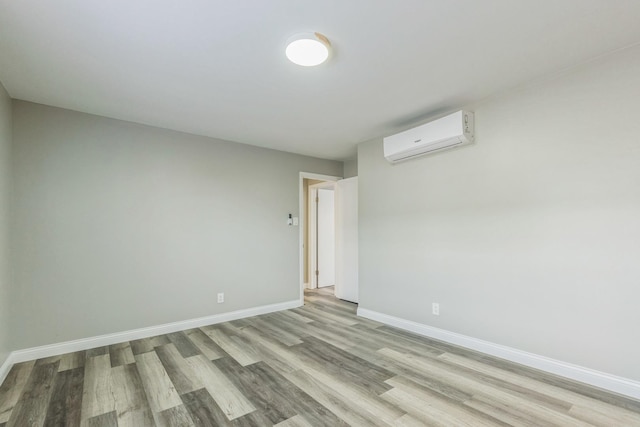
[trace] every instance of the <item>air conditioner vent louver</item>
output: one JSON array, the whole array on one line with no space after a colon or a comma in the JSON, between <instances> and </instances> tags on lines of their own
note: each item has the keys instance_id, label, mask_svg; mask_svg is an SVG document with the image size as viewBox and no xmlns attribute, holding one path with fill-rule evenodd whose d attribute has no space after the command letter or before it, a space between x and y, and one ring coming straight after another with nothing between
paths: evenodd
<instances>
[{"instance_id":1,"label":"air conditioner vent louver","mask_svg":"<svg viewBox=\"0 0 640 427\"><path fill-rule=\"evenodd\" d=\"M474 139L474 116L472 112L464 111L459 111L415 128L384 138L384 156L389 162L394 163L439 151L472 143Z\"/></svg>"}]
</instances>

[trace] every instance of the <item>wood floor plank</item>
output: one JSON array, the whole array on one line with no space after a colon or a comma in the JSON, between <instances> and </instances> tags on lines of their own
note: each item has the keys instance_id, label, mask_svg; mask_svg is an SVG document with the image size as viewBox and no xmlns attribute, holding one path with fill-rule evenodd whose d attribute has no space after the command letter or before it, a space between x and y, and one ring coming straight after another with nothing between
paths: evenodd
<instances>
[{"instance_id":1,"label":"wood floor plank","mask_svg":"<svg viewBox=\"0 0 640 427\"><path fill-rule=\"evenodd\" d=\"M188 410L182 405L180 405L175 407L167 409L161 412L157 418L158 420L157 427L193 427L196 425L193 420Z\"/></svg>"},{"instance_id":2,"label":"wood floor plank","mask_svg":"<svg viewBox=\"0 0 640 427\"><path fill-rule=\"evenodd\" d=\"M241 351L245 353L246 357L253 361L253 363L261 361L260 355L253 349L253 343L245 337L240 328L235 327L228 322L226 323L216 324L215 329L229 337ZM242 366L245 366L252 363L246 363Z\"/></svg>"},{"instance_id":3,"label":"wood floor plank","mask_svg":"<svg viewBox=\"0 0 640 427\"><path fill-rule=\"evenodd\" d=\"M289 310L284 310L286 311L278 312L280 313L285 317L289 318L291 322L310 323L314 320L310 318L300 314L293 312Z\"/></svg>"},{"instance_id":4,"label":"wood floor plank","mask_svg":"<svg viewBox=\"0 0 640 427\"><path fill-rule=\"evenodd\" d=\"M219 324L212 327L201 328L212 340L239 363L244 366L246 366L260 361L259 357L248 342L239 339L238 333L234 332L230 326L225 328Z\"/></svg>"},{"instance_id":5,"label":"wood floor plank","mask_svg":"<svg viewBox=\"0 0 640 427\"><path fill-rule=\"evenodd\" d=\"M118 427L117 416L116 412L112 411L104 414L89 418L86 422L86 427Z\"/></svg>"},{"instance_id":6,"label":"wood floor plank","mask_svg":"<svg viewBox=\"0 0 640 427\"><path fill-rule=\"evenodd\" d=\"M103 347L99 347L91 349L86 351L86 358L90 358L98 356L102 356L108 354L109 354L109 346L101 346Z\"/></svg>"},{"instance_id":7,"label":"wood floor plank","mask_svg":"<svg viewBox=\"0 0 640 427\"><path fill-rule=\"evenodd\" d=\"M308 422L304 417L300 415L297 415L293 417L281 422L274 425L274 427L313 427L313 425Z\"/></svg>"},{"instance_id":8,"label":"wood floor plank","mask_svg":"<svg viewBox=\"0 0 640 427\"><path fill-rule=\"evenodd\" d=\"M359 328L376 329L376 330L380 327L384 325L384 324L367 318L358 316L357 318L356 316L357 324L352 326L355 328Z\"/></svg>"},{"instance_id":9,"label":"wood floor plank","mask_svg":"<svg viewBox=\"0 0 640 427\"><path fill-rule=\"evenodd\" d=\"M431 340L416 341L412 340L401 334L397 334L385 330L373 329L360 325L355 325L349 328L350 333L360 334L361 337L379 342L382 347L390 348L399 351L421 355L426 355L436 357L446 352L444 350L433 346Z\"/></svg>"},{"instance_id":10,"label":"wood floor plank","mask_svg":"<svg viewBox=\"0 0 640 427\"><path fill-rule=\"evenodd\" d=\"M348 351L368 361L386 369L394 373L399 376L403 376L435 392L448 398L462 402L472 398L472 393L460 387L457 387L446 382L441 379L430 376L428 371L424 371L416 369L405 363L384 356L376 352L372 352L355 347L348 349Z\"/></svg>"},{"instance_id":11,"label":"wood floor plank","mask_svg":"<svg viewBox=\"0 0 640 427\"><path fill-rule=\"evenodd\" d=\"M0 423L6 423L9 419L12 411L19 399L35 364L35 361L31 361L15 364L0 387Z\"/></svg>"},{"instance_id":12,"label":"wood floor plank","mask_svg":"<svg viewBox=\"0 0 640 427\"><path fill-rule=\"evenodd\" d=\"M307 306L303 309L298 308L293 310L295 312L311 318L322 323L327 322L332 322L348 326L352 326L357 324L358 322L354 317L350 317L342 316L327 312L322 311L318 309L312 305Z\"/></svg>"},{"instance_id":13,"label":"wood floor plank","mask_svg":"<svg viewBox=\"0 0 640 427\"><path fill-rule=\"evenodd\" d=\"M135 363L135 359L129 342L125 342L108 346L109 348L110 359L112 368L114 368L122 365L131 364Z\"/></svg>"},{"instance_id":14,"label":"wood floor plank","mask_svg":"<svg viewBox=\"0 0 640 427\"><path fill-rule=\"evenodd\" d=\"M52 363L59 362L59 372L80 367L84 367L87 351L79 351L77 352L67 353L39 359L36 362L36 366L46 364ZM101 347L91 353L94 355L103 351L105 347Z\"/></svg>"},{"instance_id":15,"label":"wood floor plank","mask_svg":"<svg viewBox=\"0 0 640 427\"><path fill-rule=\"evenodd\" d=\"M349 327L351 332L360 334L369 337L369 339L379 339L383 341L386 347L388 342L394 345L400 345L408 349L412 349L421 353L426 352L427 354L437 356L447 351L439 346L434 345L435 341L424 336L422 340L418 340L413 336L407 336L402 330L395 328L386 328L385 325L374 327L365 325L360 322L357 324ZM361 320L369 320L363 318Z\"/></svg>"},{"instance_id":16,"label":"wood floor plank","mask_svg":"<svg viewBox=\"0 0 640 427\"><path fill-rule=\"evenodd\" d=\"M260 357L281 373L289 373L302 368L303 366L298 358L292 353L290 348L268 336L265 335L260 331L250 326L242 330L243 335L250 339L253 344L255 349L260 353Z\"/></svg>"},{"instance_id":17,"label":"wood floor plank","mask_svg":"<svg viewBox=\"0 0 640 427\"><path fill-rule=\"evenodd\" d=\"M436 340L425 339L434 347L443 349L443 353L449 353L459 355L465 358L504 370L560 388L566 391L594 399L600 402L627 409L636 413L640 413L640 400L638 400L608 392L605 390L593 387L546 372L493 357L489 355L456 346ZM396 334L406 335L420 338L420 336L407 331L401 330L386 326L379 329L396 330Z\"/></svg>"},{"instance_id":18,"label":"wood floor plank","mask_svg":"<svg viewBox=\"0 0 640 427\"><path fill-rule=\"evenodd\" d=\"M343 314L350 315L355 315L357 310L357 304L338 299L331 295L312 295L308 294L305 298L305 305L307 304L317 306L328 307L340 310Z\"/></svg>"},{"instance_id":19,"label":"wood floor plank","mask_svg":"<svg viewBox=\"0 0 640 427\"><path fill-rule=\"evenodd\" d=\"M63 356L61 353L60 355L56 355L42 358L36 360L35 362L35 366L39 366L43 365L48 364L59 362Z\"/></svg>"},{"instance_id":20,"label":"wood floor plank","mask_svg":"<svg viewBox=\"0 0 640 427\"><path fill-rule=\"evenodd\" d=\"M308 337L304 339L304 344L310 348L316 350L316 354L320 355L324 359L333 364L338 366L345 371L353 372L354 374L367 375L374 381L378 381L383 382L395 375L387 370L345 351L313 337Z\"/></svg>"},{"instance_id":21,"label":"wood floor plank","mask_svg":"<svg viewBox=\"0 0 640 427\"><path fill-rule=\"evenodd\" d=\"M479 395L463 403L467 406L473 408L494 418L502 421L509 425L515 426L536 427L547 426L554 427L558 425L546 420L542 420L528 412L519 410L518 408L498 400L487 399L485 396Z\"/></svg>"},{"instance_id":22,"label":"wood floor plank","mask_svg":"<svg viewBox=\"0 0 640 427\"><path fill-rule=\"evenodd\" d=\"M280 321L278 317L266 315L257 317L252 320L251 325L277 340L288 346L301 344L300 336L293 333Z\"/></svg>"},{"instance_id":23,"label":"wood floor plank","mask_svg":"<svg viewBox=\"0 0 640 427\"><path fill-rule=\"evenodd\" d=\"M115 411L115 403L111 387L111 366L109 354L105 354L87 358L84 369L84 382L82 404L82 420L83 424L91 418L114 411Z\"/></svg>"},{"instance_id":24,"label":"wood floor plank","mask_svg":"<svg viewBox=\"0 0 640 427\"><path fill-rule=\"evenodd\" d=\"M242 333L251 340L251 341L260 345L270 352L271 357L267 356L270 360L272 358L277 362L275 366L280 366L280 372L291 372L303 369L306 365L292 350L292 348L287 346L276 340L251 327L247 327L242 330Z\"/></svg>"},{"instance_id":25,"label":"wood floor plank","mask_svg":"<svg viewBox=\"0 0 640 427\"><path fill-rule=\"evenodd\" d=\"M294 342L290 343L285 343L271 332L271 333L260 328L256 328L254 324L250 323L242 329L243 333L248 328L256 329L264 336L269 337L272 341L276 341L287 346L299 344L301 343L301 338L303 338L310 335L309 326L316 322L307 323L303 323L295 321L290 321L285 317L283 315L282 319L287 319L278 323L278 326L283 329L293 336Z\"/></svg>"},{"instance_id":26,"label":"wood floor plank","mask_svg":"<svg viewBox=\"0 0 640 427\"><path fill-rule=\"evenodd\" d=\"M345 318L350 319L356 322L359 321L354 318L355 312L356 311L355 306L350 305L346 306L341 304L337 304L327 303L328 298L320 301L312 302L308 305L312 308L326 313Z\"/></svg>"},{"instance_id":27,"label":"wood floor plank","mask_svg":"<svg viewBox=\"0 0 640 427\"><path fill-rule=\"evenodd\" d=\"M348 426L348 424L338 417L329 409L319 403L304 391L296 386L263 362L260 362L249 366L245 368L262 383L269 385L272 391L277 391L277 395L281 398L279 405L283 405L286 400L292 405L297 414L301 415L312 424L316 426L330 426L334 427L343 426Z\"/></svg>"},{"instance_id":28,"label":"wood floor plank","mask_svg":"<svg viewBox=\"0 0 640 427\"><path fill-rule=\"evenodd\" d=\"M371 351L375 351L385 346L383 341L374 336L370 336L354 329L358 325L350 326L341 325L336 323L324 323L314 322L305 326L306 336L311 336L330 343L344 351L357 345L360 348L365 348Z\"/></svg>"},{"instance_id":29,"label":"wood floor plank","mask_svg":"<svg viewBox=\"0 0 640 427\"><path fill-rule=\"evenodd\" d=\"M582 426L586 425L585 423L548 407L531 401L525 397L509 393L492 386L487 385L474 378L466 377L445 368L426 358L421 358L411 355L404 354L384 348L378 352L384 354L418 368L429 372L431 376L438 377L444 381L472 391L475 399L479 394L489 401L494 400L498 400L506 403L513 407L517 407L521 411L546 422L569 426Z\"/></svg>"},{"instance_id":30,"label":"wood floor plank","mask_svg":"<svg viewBox=\"0 0 640 427\"><path fill-rule=\"evenodd\" d=\"M284 376L290 381L298 387L306 392L317 401L330 410L340 418L351 425L358 426L387 426L388 424L366 410L362 410L360 406L349 400L347 396L342 395L336 388L330 387L319 381L304 371L299 370Z\"/></svg>"},{"instance_id":31,"label":"wood floor plank","mask_svg":"<svg viewBox=\"0 0 640 427\"><path fill-rule=\"evenodd\" d=\"M182 356L185 358L193 356L200 354L200 350L194 344L184 332L176 332L174 333L167 334L168 339L173 343Z\"/></svg>"},{"instance_id":32,"label":"wood floor plank","mask_svg":"<svg viewBox=\"0 0 640 427\"><path fill-rule=\"evenodd\" d=\"M165 410L183 404L162 363L155 352L156 351L152 351L136 355L136 364L146 395L148 401L155 418L157 414Z\"/></svg>"},{"instance_id":33,"label":"wood floor plank","mask_svg":"<svg viewBox=\"0 0 640 427\"><path fill-rule=\"evenodd\" d=\"M49 403L44 425L52 427L61 426L80 426L82 403L84 376L84 367L60 371L56 375L53 388L52 397Z\"/></svg>"},{"instance_id":34,"label":"wood floor plank","mask_svg":"<svg viewBox=\"0 0 640 427\"><path fill-rule=\"evenodd\" d=\"M61 372L72 369L80 368L84 368L85 364L86 356L86 351L76 351L78 352L68 353L61 356L59 367L59 372Z\"/></svg>"},{"instance_id":35,"label":"wood floor plank","mask_svg":"<svg viewBox=\"0 0 640 427\"><path fill-rule=\"evenodd\" d=\"M332 342L335 346L344 350L355 346L373 351L375 351L383 347L387 346L384 340L380 340L379 337L364 333L360 330L355 328L357 325L347 327L335 324L328 324L322 325L310 324L306 328L310 335L325 341Z\"/></svg>"},{"instance_id":36,"label":"wood floor plank","mask_svg":"<svg viewBox=\"0 0 640 427\"><path fill-rule=\"evenodd\" d=\"M333 323L325 324L321 324L317 322L313 322L302 328L306 334L303 338L310 336L317 338L334 346L344 350L354 345L354 343L347 337L341 334L337 335L329 331L329 327L347 328L343 325L338 325Z\"/></svg>"},{"instance_id":37,"label":"wood floor plank","mask_svg":"<svg viewBox=\"0 0 640 427\"><path fill-rule=\"evenodd\" d=\"M124 364L111 369L112 391L114 397L117 419L119 426L145 426L154 424L154 418L148 402L144 386L137 368L134 364Z\"/></svg>"},{"instance_id":38,"label":"wood floor plank","mask_svg":"<svg viewBox=\"0 0 640 427\"><path fill-rule=\"evenodd\" d=\"M426 424L422 421L421 421L409 414L406 414L396 420L392 425L394 427L424 427Z\"/></svg>"},{"instance_id":39,"label":"wood floor plank","mask_svg":"<svg viewBox=\"0 0 640 427\"><path fill-rule=\"evenodd\" d=\"M507 369L503 369L457 355L444 352L439 358L477 371L501 380L507 381L530 390L567 402L567 407L573 415L585 421L591 420L596 421L604 416L605 422L610 424L613 419L623 425L640 425L640 414L636 413L584 395L558 387L558 386L517 374Z\"/></svg>"},{"instance_id":40,"label":"wood floor plank","mask_svg":"<svg viewBox=\"0 0 640 427\"><path fill-rule=\"evenodd\" d=\"M431 360L438 366L460 375L468 377L503 391L526 398L528 400L550 408L562 413L567 413L572 405L568 402L564 400L542 392L537 388L528 388L513 382L508 381L506 378L498 378L492 375L455 363L451 363L441 357L439 357ZM444 359L445 363L439 363L443 361Z\"/></svg>"},{"instance_id":41,"label":"wood floor plank","mask_svg":"<svg viewBox=\"0 0 640 427\"><path fill-rule=\"evenodd\" d=\"M187 361L180 353L174 344L172 343L162 346L155 347L155 351L163 365L171 381L180 395L200 389L204 387L204 383L200 377L194 373L192 368Z\"/></svg>"},{"instance_id":42,"label":"wood floor plank","mask_svg":"<svg viewBox=\"0 0 640 427\"><path fill-rule=\"evenodd\" d=\"M219 407L229 420L234 419L254 411L256 409L247 396L240 391L229 377L223 373L215 363L224 360L231 360L228 358L218 359L212 362L207 359L202 355L197 355L186 360L195 372L202 379L207 391L216 402Z\"/></svg>"},{"instance_id":43,"label":"wood floor plank","mask_svg":"<svg viewBox=\"0 0 640 427\"><path fill-rule=\"evenodd\" d=\"M336 379L344 380L348 381L365 392L378 395L392 388L383 381L393 376L392 373L381 374L378 370L367 370L366 366L361 369L356 366L358 362L349 359L339 353L339 349L327 343L323 345L311 341L307 342L305 338L305 344L291 347L292 351L304 362L306 367L313 367L317 370L321 370L325 372Z\"/></svg>"},{"instance_id":44,"label":"wood floor plank","mask_svg":"<svg viewBox=\"0 0 640 427\"><path fill-rule=\"evenodd\" d=\"M345 423L303 391L287 380L263 362L260 362L244 367L228 359L220 359L213 362L220 368L251 401L273 424L281 422L298 414L304 415L308 419L313 419L314 425L340 426L347 425Z\"/></svg>"},{"instance_id":45,"label":"wood floor plank","mask_svg":"<svg viewBox=\"0 0 640 427\"><path fill-rule=\"evenodd\" d=\"M33 368L19 400L16 404L7 423L8 426L39 426L43 424L46 416L47 410L52 393L54 389L53 384L58 368L59 362L38 366Z\"/></svg>"},{"instance_id":46,"label":"wood floor plank","mask_svg":"<svg viewBox=\"0 0 640 427\"><path fill-rule=\"evenodd\" d=\"M600 405L588 407L587 406L575 405L569 411L570 415L581 420L597 426L608 427L614 423L621 426L640 426L640 414L634 413L625 409L615 408L604 408Z\"/></svg>"},{"instance_id":47,"label":"wood floor plank","mask_svg":"<svg viewBox=\"0 0 640 427\"><path fill-rule=\"evenodd\" d=\"M471 356L475 354L475 352L457 346L433 339L428 338L409 331L393 327L386 325L376 328L376 332L382 335L401 342L409 348L420 348L425 347L430 350L430 354L435 350L441 354L446 353L459 354L465 356ZM356 325L353 327L357 328L361 326Z\"/></svg>"},{"instance_id":48,"label":"wood floor plank","mask_svg":"<svg viewBox=\"0 0 640 427\"><path fill-rule=\"evenodd\" d=\"M438 421L444 424L454 422L455 425L466 426L489 426L493 427L502 426L506 426L506 424L495 418L482 412L466 406L461 402L454 399L450 399L425 387L421 386L410 379L398 376L385 381L394 387L391 391L380 396L385 399L391 394L396 393L396 398L403 399L401 394L408 394L417 400L413 401L405 400L409 407L399 406L411 414L419 418L424 415L432 422ZM417 403L417 413L412 405ZM447 417L442 416L443 412L449 416Z\"/></svg>"},{"instance_id":49,"label":"wood floor plank","mask_svg":"<svg viewBox=\"0 0 640 427\"><path fill-rule=\"evenodd\" d=\"M185 331L188 337L191 341L200 351L203 354L210 360L214 360L223 357L227 356L227 353L207 336L203 331L198 328Z\"/></svg>"},{"instance_id":50,"label":"wood floor plank","mask_svg":"<svg viewBox=\"0 0 640 427\"><path fill-rule=\"evenodd\" d=\"M261 411L270 421L272 425L297 415L290 402L282 399L273 388L270 384L266 384L260 381L253 373L233 360L224 357L213 362L220 371L231 381L241 394L249 399L253 407Z\"/></svg>"},{"instance_id":51,"label":"wood floor plank","mask_svg":"<svg viewBox=\"0 0 640 427\"><path fill-rule=\"evenodd\" d=\"M460 413L452 413L450 407L441 405L441 403L436 401L422 399L412 394L400 389L395 388L383 394L382 398L397 406L428 425L445 427L452 426L470 427L481 426L495 426L499 424L491 424L471 417L461 416Z\"/></svg>"},{"instance_id":52,"label":"wood floor plank","mask_svg":"<svg viewBox=\"0 0 640 427\"><path fill-rule=\"evenodd\" d=\"M195 426L202 427L224 427L232 425L223 411L218 405L211 395L206 389L203 388L192 392L181 395L185 407L188 411Z\"/></svg>"},{"instance_id":53,"label":"wood floor plank","mask_svg":"<svg viewBox=\"0 0 640 427\"><path fill-rule=\"evenodd\" d=\"M130 341L130 345L134 356L151 351L157 346L165 345L170 343L170 341L166 335L157 336L146 338Z\"/></svg>"},{"instance_id":54,"label":"wood floor plank","mask_svg":"<svg viewBox=\"0 0 640 427\"><path fill-rule=\"evenodd\" d=\"M390 404L378 395L360 387L356 386L349 381L342 378L336 378L328 374L322 370L315 369L312 367L306 367L303 371L315 380L321 383L326 387L334 389L337 393L345 397L347 402L362 413L367 413L374 417L390 425L406 413L404 411Z\"/></svg>"},{"instance_id":55,"label":"wood floor plank","mask_svg":"<svg viewBox=\"0 0 640 427\"><path fill-rule=\"evenodd\" d=\"M263 412L255 411L235 419L231 421L231 426L236 427L259 427L273 425Z\"/></svg>"}]
</instances>

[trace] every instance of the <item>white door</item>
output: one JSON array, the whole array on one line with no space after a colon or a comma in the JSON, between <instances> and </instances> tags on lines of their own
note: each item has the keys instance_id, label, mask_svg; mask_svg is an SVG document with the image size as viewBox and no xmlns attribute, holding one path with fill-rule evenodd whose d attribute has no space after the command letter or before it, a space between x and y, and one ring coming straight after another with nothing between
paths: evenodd
<instances>
[{"instance_id":1,"label":"white door","mask_svg":"<svg viewBox=\"0 0 640 427\"><path fill-rule=\"evenodd\" d=\"M334 199L334 190L320 188L317 190L316 207L317 211L316 222L317 226L316 233L317 260L316 264L317 274L317 287L333 286L335 282L335 222Z\"/></svg>"},{"instance_id":2,"label":"white door","mask_svg":"<svg viewBox=\"0 0 640 427\"><path fill-rule=\"evenodd\" d=\"M336 242L336 269L335 296L341 299L357 303L358 299L358 177L337 181L335 191Z\"/></svg>"}]
</instances>

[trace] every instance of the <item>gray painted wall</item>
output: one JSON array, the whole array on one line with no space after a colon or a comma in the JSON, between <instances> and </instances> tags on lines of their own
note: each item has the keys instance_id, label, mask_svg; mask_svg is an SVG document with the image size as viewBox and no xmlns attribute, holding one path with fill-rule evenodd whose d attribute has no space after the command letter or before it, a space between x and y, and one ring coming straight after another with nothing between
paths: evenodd
<instances>
[{"instance_id":1,"label":"gray painted wall","mask_svg":"<svg viewBox=\"0 0 640 427\"><path fill-rule=\"evenodd\" d=\"M352 159L344 161L343 175L342 175L344 179L348 178L358 176L358 166L357 157Z\"/></svg>"},{"instance_id":2,"label":"gray painted wall","mask_svg":"<svg viewBox=\"0 0 640 427\"><path fill-rule=\"evenodd\" d=\"M361 307L640 381L640 341L638 337L640 289L640 83L640 46L616 54L476 106L477 144L391 166L383 158L382 139L361 144L358 149L360 245L360 299ZM440 302L440 317L431 315L431 302Z\"/></svg>"},{"instance_id":3,"label":"gray painted wall","mask_svg":"<svg viewBox=\"0 0 640 427\"><path fill-rule=\"evenodd\" d=\"M12 324L22 332L15 337L13 348L25 348L292 300L299 298L299 228L287 226L287 215L298 213L299 171L340 176L344 164L134 124L25 102L14 101L15 221L15 293L12 297ZM225 292L226 303L216 304L216 293Z\"/></svg>"},{"instance_id":4,"label":"gray painted wall","mask_svg":"<svg viewBox=\"0 0 640 427\"><path fill-rule=\"evenodd\" d=\"M9 339L9 290L11 277L10 270L10 245L9 241L10 233L10 209L11 187L11 152L12 130L12 108L11 99L0 82L0 365L5 361L11 349Z\"/></svg>"}]
</instances>

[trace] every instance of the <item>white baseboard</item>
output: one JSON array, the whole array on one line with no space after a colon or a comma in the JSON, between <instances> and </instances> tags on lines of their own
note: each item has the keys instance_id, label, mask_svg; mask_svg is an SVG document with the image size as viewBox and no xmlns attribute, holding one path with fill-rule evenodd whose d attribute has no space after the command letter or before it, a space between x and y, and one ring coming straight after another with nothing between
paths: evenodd
<instances>
[{"instance_id":1,"label":"white baseboard","mask_svg":"<svg viewBox=\"0 0 640 427\"><path fill-rule=\"evenodd\" d=\"M14 351L10 353L7 359L0 367L0 385L4 380L12 365L17 363L78 351L139 339L220 323L298 307L302 306L298 299L286 302L256 307L187 320L121 332L86 338L48 345Z\"/></svg>"},{"instance_id":2,"label":"white baseboard","mask_svg":"<svg viewBox=\"0 0 640 427\"><path fill-rule=\"evenodd\" d=\"M637 399L640 399L640 382L560 361L539 355L444 330L408 320L388 315L359 307L357 311L357 315L428 337L477 351L567 378Z\"/></svg>"},{"instance_id":3,"label":"white baseboard","mask_svg":"<svg viewBox=\"0 0 640 427\"><path fill-rule=\"evenodd\" d=\"M14 363L13 359L12 358L12 353L8 354L6 359L0 366L0 385L3 383L10 370Z\"/></svg>"}]
</instances>

